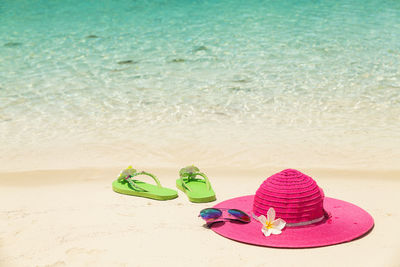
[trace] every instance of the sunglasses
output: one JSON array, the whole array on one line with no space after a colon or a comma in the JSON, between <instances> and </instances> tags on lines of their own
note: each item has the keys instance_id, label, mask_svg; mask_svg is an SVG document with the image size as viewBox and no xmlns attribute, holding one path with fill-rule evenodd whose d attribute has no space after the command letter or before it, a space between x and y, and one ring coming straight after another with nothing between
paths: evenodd
<instances>
[{"instance_id":1,"label":"sunglasses","mask_svg":"<svg viewBox=\"0 0 400 267\"><path fill-rule=\"evenodd\" d=\"M239 221L244 223L248 223L251 221L251 217L246 213L240 210L236 209L213 208L212 208L207 208L200 211L200 213L199 217L200 217L205 220L207 224L211 224L215 222L226 220L232 220ZM223 211L227 211L227 217L222 217L223 213Z\"/></svg>"}]
</instances>

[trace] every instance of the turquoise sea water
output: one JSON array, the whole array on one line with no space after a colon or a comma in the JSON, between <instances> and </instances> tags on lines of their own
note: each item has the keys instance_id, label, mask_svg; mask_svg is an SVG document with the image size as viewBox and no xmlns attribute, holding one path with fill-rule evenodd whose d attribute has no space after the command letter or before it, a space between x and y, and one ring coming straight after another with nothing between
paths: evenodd
<instances>
[{"instance_id":1,"label":"turquoise sea water","mask_svg":"<svg viewBox=\"0 0 400 267\"><path fill-rule=\"evenodd\" d=\"M371 0L359 1L270 1L239 1L235 0L207 1L95 1L63 0L19 1L0 0L0 169L27 168L58 168L95 165L124 165L131 163L169 166L186 162L223 166L240 165L252 167L274 166L313 167L400 168L400 2Z\"/></svg>"}]
</instances>

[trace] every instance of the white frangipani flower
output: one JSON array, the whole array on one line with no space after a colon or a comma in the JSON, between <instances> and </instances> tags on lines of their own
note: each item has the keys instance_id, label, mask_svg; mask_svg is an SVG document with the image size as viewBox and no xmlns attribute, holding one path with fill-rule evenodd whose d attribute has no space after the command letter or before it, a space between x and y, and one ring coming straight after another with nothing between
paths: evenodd
<instances>
[{"instance_id":1,"label":"white frangipani flower","mask_svg":"<svg viewBox=\"0 0 400 267\"><path fill-rule=\"evenodd\" d=\"M286 223L283 219L275 219L275 212L274 208L269 208L268 212L267 213L267 219L264 215L258 216L258 220L263 226L261 230L265 236L269 236L272 234L279 234L283 231L280 231L285 227Z\"/></svg>"}]
</instances>

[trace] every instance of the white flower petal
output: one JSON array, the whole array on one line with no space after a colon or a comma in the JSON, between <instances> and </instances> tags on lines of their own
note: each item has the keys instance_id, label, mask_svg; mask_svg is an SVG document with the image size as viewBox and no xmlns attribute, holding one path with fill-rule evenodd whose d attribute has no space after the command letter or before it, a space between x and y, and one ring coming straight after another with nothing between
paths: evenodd
<instances>
[{"instance_id":1,"label":"white flower petal","mask_svg":"<svg viewBox=\"0 0 400 267\"><path fill-rule=\"evenodd\" d=\"M268 229L263 227L262 230L263 234L268 237L269 236L271 235L271 229Z\"/></svg>"},{"instance_id":2,"label":"white flower petal","mask_svg":"<svg viewBox=\"0 0 400 267\"><path fill-rule=\"evenodd\" d=\"M271 233L277 235L277 234L281 234L282 231L278 229L272 228L270 230Z\"/></svg>"},{"instance_id":3,"label":"white flower petal","mask_svg":"<svg viewBox=\"0 0 400 267\"><path fill-rule=\"evenodd\" d=\"M271 222L275 220L275 212L274 208L271 207L271 209L270 207L267 213L267 219L270 223Z\"/></svg>"},{"instance_id":4,"label":"white flower petal","mask_svg":"<svg viewBox=\"0 0 400 267\"><path fill-rule=\"evenodd\" d=\"M267 220L265 216L263 215L262 215L258 217L258 221L264 225L265 225Z\"/></svg>"},{"instance_id":5,"label":"white flower petal","mask_svg":"<svg viewBox=\"0 0 400 267\"><path fill-rule=\"evenodd\" d=\"M286 223L284 220L279 218L279 219L274 220L272 223L273 228L276 229L281 230L285 227Z\"/></svg>"}]
</instances>

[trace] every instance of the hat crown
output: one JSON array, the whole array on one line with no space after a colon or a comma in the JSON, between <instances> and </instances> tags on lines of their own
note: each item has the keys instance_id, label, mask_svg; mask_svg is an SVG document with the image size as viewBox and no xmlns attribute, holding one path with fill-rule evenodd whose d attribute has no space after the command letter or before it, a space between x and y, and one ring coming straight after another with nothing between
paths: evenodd
<instances>
[{"instance_id":1,"label":"hat crown","mask_svg":"<svg viewBox=\"0 0 400 267\"><path fill-rule=\"evenodd\" d=\"M253 213L257 216L266 215L269 208L274 208L276 213L276 218L281 218L288 223L298 223L311 221L320 218L324 216L323 203L324 195L322 190L312 178L294 169L286 169L267 178L261 185L256 192L253 204Z\"/></svg>"}]
</instances>

